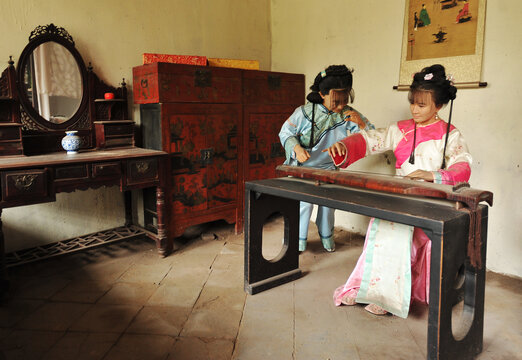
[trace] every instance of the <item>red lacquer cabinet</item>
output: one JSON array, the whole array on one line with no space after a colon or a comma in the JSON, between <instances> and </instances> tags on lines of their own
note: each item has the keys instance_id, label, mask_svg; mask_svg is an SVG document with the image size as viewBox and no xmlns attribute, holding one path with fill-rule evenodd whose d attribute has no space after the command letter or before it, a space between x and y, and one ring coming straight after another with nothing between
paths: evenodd
<instances>
[{"instance_id":1,"label":"red lacquer cabinet","mask_svg":"<svg viewBox=\"0 0 522 360\"><path fill-rule=\"evenodd\" d=\"M279 141L278 134L282 124L288 117L304 100L304 75L162 63L154 63L133 68L134 102L140 105L141 124L143 137L143 147L169 152L169 184L167 188L166 200L169 211L169 234L175 237L182 235L187 227L220 219L236 224L236 232L242 232L243 217L244 181L275 177L275 167L284 162L284 151ZM155 228L154 194L145 194L145 222L147 227Z\"/></svg>"}]
</instances>

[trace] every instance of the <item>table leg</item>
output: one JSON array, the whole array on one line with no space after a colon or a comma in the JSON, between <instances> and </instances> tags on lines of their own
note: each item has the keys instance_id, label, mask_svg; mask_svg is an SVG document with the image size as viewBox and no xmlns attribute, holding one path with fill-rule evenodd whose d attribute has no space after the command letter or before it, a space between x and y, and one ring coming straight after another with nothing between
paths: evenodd
<instances>
[{"instance_id":1,"label":"table leg","mask_svg":"<svg viewBox=\"0 0 522 360\"><path fill-rule=\"evenodd\" d=\"M266 194L261 194L247 190L245 196L245 265L244 272L245 279L244 286L247 293L254 294L294 280L302 275L298 265L299 255L298 246L299 212L299 201L274 196ZM267 219L276 212L284 216L284 241L283 248L280 254L270 261L264 258L262 254L262 235L263 227Z\"/></svg>"},{"instance_id":2,"label":"table leg","mask_svg":"<svg viewBox=\"0 0 522 360\"><path fill-rule=\"evenodd\" d=\"M5 294L9 286L9 281L8 281L6 265L5 258L5 246L4 237L1 218L2 213L2 209L0 207L0 298Z\"/></svg>"},{"instance_id":3,"label":"table leg","mask_svg":"<svg viewBox=\"0 0 522 360\"><path fill-rule=\"evenodd\" d=\"M172 251L173 245L172 240L169 240L168 235L166 224L167 213L165 203L165 192L163 187L159 186L156 189L156 199L157 221L157 235L156 242L158 250L159 255L163 257L167 256Z\"/></svg>"},{"instance_id":4,"label":"table leg","mask_svg":"<svg viewBox=\"0 0 522 360\"><path fill-rule=\"evenodd\" d=\"M133 224L132 213L132 192L129 190L125 191L124 190L124 195L125 215L125 226L129 226Z\"/></svg>"},{"instance_id":5,"label":"table leg","mask_svg":"<svg viewBox=\"0 0 522 360\"><path fill-rule=\"evenodd\" d=\"M430 283L430 300L428 324L428 359L460 359L464 360L473 358L482 351L484 310L485 276L486 245L487 239L487 210L485 206L482 211L481 236L481 250L482 268L476 268L471 265L467 252L469 222L461 223L446 224L444 236L438 238L426 232L432 241L432 249ZM455 313L453 308L458 303Z\"/></svg>"}]
</instances>

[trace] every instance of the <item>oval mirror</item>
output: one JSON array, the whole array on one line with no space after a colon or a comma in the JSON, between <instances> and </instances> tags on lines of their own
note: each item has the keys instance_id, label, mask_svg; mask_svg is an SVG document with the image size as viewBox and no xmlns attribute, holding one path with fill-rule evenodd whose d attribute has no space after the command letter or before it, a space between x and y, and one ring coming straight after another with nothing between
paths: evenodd
<instances>
[{"instance_id":1,"label":"oval mirror","mask_svg":"<svg viewBox=\"0 0 522 360\"><path fill-rule=\"evenodd\" d=\"M23 75L23 93L34 110L45 120L55 124L61 124L72 118L80 106L83 94L81 73L76 60L68 49L56 42L50 41L38 45L32 52L22 69Z\"/></svg>"},{"instance_id":2,"label":"oval mirror","mask_svg":"<svg viewBox=\"0 0 522 360\"><path fill-rule=\"evenodd\" d=\"M21 105L23 109L33 122L37 124L37 129L57 131L69 128L80 119L82 114L87 111L88 99L87 72L83 60L75 47L72 38L65 29L51 25L39 26L32 32L27 45L20 56L17 71L17 79Z\"/></svg>"}]
</instances>

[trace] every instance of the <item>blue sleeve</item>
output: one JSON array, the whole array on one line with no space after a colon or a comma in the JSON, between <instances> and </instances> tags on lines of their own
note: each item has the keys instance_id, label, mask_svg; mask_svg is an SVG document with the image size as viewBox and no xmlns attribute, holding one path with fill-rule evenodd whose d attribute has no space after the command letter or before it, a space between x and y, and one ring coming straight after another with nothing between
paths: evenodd
<instances>
[{"instance_id":1,"label":"blue sleeve","mask_svg":"<svg viewBox=\"0 0 522 360\"><path fill-rule=\"evenodd\" d=\"M279 134L280 141L283 146L285 150L287 162L292 158L296 158L293 150L296 145L300 143L298 139L298 134L300 134L303 123L304 115L301 107L298 107L294 112L283 124Z\"/></svg>"}]
</instances>

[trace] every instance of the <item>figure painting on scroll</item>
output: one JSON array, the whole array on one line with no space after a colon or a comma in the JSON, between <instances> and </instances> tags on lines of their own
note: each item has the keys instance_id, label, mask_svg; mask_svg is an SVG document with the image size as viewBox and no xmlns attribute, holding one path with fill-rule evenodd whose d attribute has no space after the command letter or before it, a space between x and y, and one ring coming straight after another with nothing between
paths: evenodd
<instances>
[{"instance_id":1,"label":"figure painting on scroll","mask_svg":"<svg viewBox=\"0 0 522 360\"><path fill-rule=\"evenodd\" d=\"M415 60L433 58L449 57L475 54L479 3L484 0L411 0L407 9L408 35L407 60Z\"/></svg>"}]
</instances>

